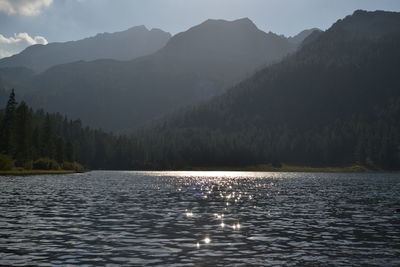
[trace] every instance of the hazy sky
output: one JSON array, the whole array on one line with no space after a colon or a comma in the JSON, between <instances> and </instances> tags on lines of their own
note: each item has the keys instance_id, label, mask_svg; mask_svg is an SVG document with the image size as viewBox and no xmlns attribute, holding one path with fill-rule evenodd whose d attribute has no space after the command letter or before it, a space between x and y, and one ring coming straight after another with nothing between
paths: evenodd
<instances>
[{"instance_id":1,"label":"hazy sky","mask_svg":"<svg viewBox=\"0 0 400 267\"><path fill-rule=\"evenodd\" d=\"M319 27L324 30L341 17L351 14L355 9L400 11L400 0L0 0L0 58L9 49L19 49L25 45L36 43L43 43L57 41L63 41L80 39L101 32L109 32L120 31L136 25L145 25L150 28L160 28L173 34L187 29L209 18L233 19L248 17L263 30L291 36L307 28ZM28 33L21 37L20 33ZM18 43L18 48L12 46Z\"/></svg>"}]
</instances>

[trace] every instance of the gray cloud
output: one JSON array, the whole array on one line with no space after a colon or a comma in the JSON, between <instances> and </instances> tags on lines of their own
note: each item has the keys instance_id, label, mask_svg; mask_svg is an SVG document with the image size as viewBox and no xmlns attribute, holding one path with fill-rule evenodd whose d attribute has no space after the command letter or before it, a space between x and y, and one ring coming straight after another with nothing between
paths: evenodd
<instances>
[{"instance_id":1,"label":"gray cloud","mask_svg":"<svg viewBox=\"0 0 400 267\"><path fill-rule=\"evenodd\" d=\"M0 11L1 11L7 14L12 15L17 14L15 15L30 16L34 16L39 14L43 8L47 7L53 3L53 0L0 0Z\"/></svg>"},{"instance_id":2,"label":"gray cloud","mask_svg":"<svg viewBox=\"0 0 400 267\"><path fill-rule=\"evenodd\" d=\"M19 33L14 35L14 37L10 37L8 38L0 34L0 58L7 57L18 53L25 49L26 47L37 44L47 44L48 42L44 37L40 36L31 37L26 33Z\"/></svg>"}]
</instances>

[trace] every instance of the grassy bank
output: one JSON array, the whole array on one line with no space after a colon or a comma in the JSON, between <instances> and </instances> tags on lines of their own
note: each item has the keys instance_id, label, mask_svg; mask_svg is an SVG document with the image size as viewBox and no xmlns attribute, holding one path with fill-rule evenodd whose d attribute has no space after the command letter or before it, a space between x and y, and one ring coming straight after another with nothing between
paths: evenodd
<instances>
[{"instance_id":1,"label":"grassy bank","mask_svg":"<svg viewBox=\"0 0 400 267\"><path fill-rule=\"evenodd\" d=\"M256 166L236 167L197 167L185 169L191 171L243 171L266 172L376 172L381 170L373 170L361 165L357 165L338 167L316 167L300 166L284 165L281 167L275 167L271 165L254 165Z\"/></svg>"},{"instance_id":2,"label":"grassy bank","mask_svg":"<svg viewBox=\"0 0 400 267\"><path fill-rule=\"evenodd\" d=\"M68 174L79 173L79 172L71 170L10 170L8 171L0 171L0 176L18 176L37 175L47 175L64 174Z\"/></svg>"}]
</instances>

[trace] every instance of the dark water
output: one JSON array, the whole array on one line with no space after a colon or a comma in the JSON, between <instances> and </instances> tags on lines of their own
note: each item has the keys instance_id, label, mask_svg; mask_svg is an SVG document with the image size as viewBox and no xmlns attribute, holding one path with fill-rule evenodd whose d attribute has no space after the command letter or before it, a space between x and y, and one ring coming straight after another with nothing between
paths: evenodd
<instances>
[{"instance_id":1,"label":"dark water","mask_svg":"<svg viewBox=\"0 0 400 267\"><path fill-rule=\"evenodd\" d=\"M92 172L86 174L50 176L14 177L0 177L0 265L74 265L78 264L97 265L165 265L181 266L316 265L353 265L400 266L400 210L400 174L341 174L201 172Z\"/></svg>"}]
</instances>

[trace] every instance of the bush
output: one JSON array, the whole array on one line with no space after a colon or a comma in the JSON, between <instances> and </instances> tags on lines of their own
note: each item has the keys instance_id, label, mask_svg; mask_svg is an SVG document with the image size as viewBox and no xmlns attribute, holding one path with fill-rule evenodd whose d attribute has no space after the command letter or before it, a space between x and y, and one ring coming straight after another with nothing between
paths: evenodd
<instances>
[{"instance_id":1,"label":"bush","mask_svg":"<svg viewBox=\"0 0 400 267\"><path fill-rule=\"evenodd\" d=\"M27 161L23 164L23 165L22 167L26 170L32 170L33 168L33 161L31 160Z\"/></svg>"},{"instance_id":2,"label":"bush","mask_svg":"<svg viewBox=\"0 0 400 267\"><path fill-rule=\"evenodd\" d=\"M10 170L14 168L14 163L13 159L9 156L8 155L0 154L0 170L5 171Z\"/></svg>"},{"instance_id":3,"label":"bush","mask_svg":"<svg viewBox=\"0 0 400 267\"><path fill-rule=\"evenodd\" d=\"M33 169L40 170L58 170L60 169L60 165L59 164L56 160L48 158L41 158L33 162Z\"/></svg>"},{"instance_id":4,"label":"bush","mask_svg":"<svg viewBox=\"0 0 400 267\"><path fill-rule=\"evenodd\" d=\"M64 162L62 165L62 169L66 170L70 170L80 172L85 171L85 170L84 166L79 163L75 162Z\"/></svg>"},{"instance_id":5,"label":"bush","mask_svg":"<svg viewBox=\"0 0 400 267\"><path fill-rule=\"evenodd\" d=\"M282 168L282 164L279 160L275 159L273 160L272 161L272 166L276 168Z\"/></svg>"}]
</instances>

